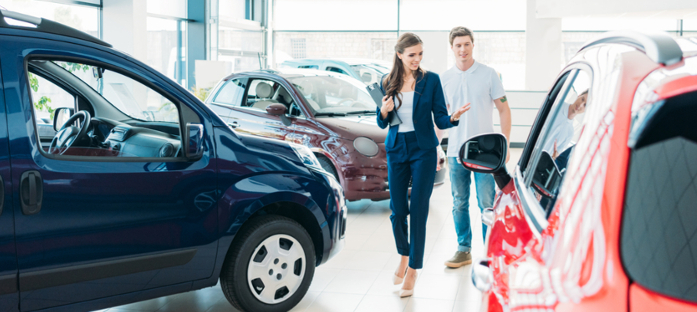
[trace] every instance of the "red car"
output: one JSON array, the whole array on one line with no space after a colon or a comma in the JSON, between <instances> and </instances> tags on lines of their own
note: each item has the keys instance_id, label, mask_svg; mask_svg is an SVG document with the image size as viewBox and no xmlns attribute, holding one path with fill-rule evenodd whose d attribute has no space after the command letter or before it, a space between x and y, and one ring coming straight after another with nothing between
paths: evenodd
<instances>
[{"instance_id":1,"label":"red car","mask_svg":"<svg viewBox=\"0 0 697 312\"><path fill-rule=\"evenodd\" d=\"M223 79L213 90L205 103L236 131L297 143L309 147L316 155L326 172L333 173L344 189L346 200L353 201L362 199L381 200L389 198L386 153L384 147L387 130L378 128L376 121L376 104L366 89L365 85L359 81L341 74L324 71L286 68L279 71L267 70L233 74ZM445 154L439 149L440 170L436 174L435 185L443 184L446 174Z\"/></svg>"},{"instance_id":2,"label":"red car","mask_svg":"<svg viewBox=\"0 0 697 312\"><path fill-rule=\"evenodd\" d=\"M500 189L493 207L482 214L483 222L490 225L486 243L486 259L475 261L472 270L473 283L483 292L481 311L697 311L697 126L697 40L681 39L677 42L666 35L613 32L585 45L558 77L541 108L514 174L508 175L504 163L506 144L502 135L490 134L472 138L459 151L464 166L478 172L493 173Z\"/></svg>"}]
</instances>

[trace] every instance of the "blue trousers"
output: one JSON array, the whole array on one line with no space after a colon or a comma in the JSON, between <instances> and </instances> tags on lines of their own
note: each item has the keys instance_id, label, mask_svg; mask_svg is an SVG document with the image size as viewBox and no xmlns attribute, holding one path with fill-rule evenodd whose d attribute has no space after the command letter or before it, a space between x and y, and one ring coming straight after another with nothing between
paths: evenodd
<instances>
[{"instance_id":1,"label":"blue trousers","mask_svg":"<svg viewBox=\"0 0 697 312\"><path fill-rule=\"evenodd\" d=\"M471 251L471 246L472 235L469 211L470 188L472 172L461 165L455 157L448 157L449 170L453 200L453 214L456 231L458 238L458 251L465 252ZM478 203L480 211L486 208L492 207L495 196L495 181L492 174L474 173ZM487 226L482 223L483 238L486 236Z\"/></svg>"},{"instance_id":2,"label":"blue trousers","mask_svg":"<svg viewBox=\"0 0 697 312\"><path fill-rule=\"evenodd\" d=\"M423 260L427 220L429 209L429 204L436 172L437 158L436 148L425 150L418 147L415 131L403 133L398 133L394 147L387 152L389 188L391 201L390 202L392 227L398 253L404 256L409 256L409 267L416 269L421 269L423 265ZM408 190L410 178L412 182L411 203L409 205ZM407 215L411 215L409 225L407 223Z\"/></svg>"}]
</instances>

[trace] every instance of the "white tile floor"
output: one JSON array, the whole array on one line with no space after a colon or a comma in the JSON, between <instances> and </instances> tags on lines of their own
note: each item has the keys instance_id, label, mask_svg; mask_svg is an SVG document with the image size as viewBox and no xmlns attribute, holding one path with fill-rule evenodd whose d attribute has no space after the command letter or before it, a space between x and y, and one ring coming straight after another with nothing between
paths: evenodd
<instances>
[{"instance_id":1,"label":"white tile floor","mask_svg":"<svg viewBox=\"0 0 697 312\"><path fill-rule=\"evenodd\" d=\"M399 261L391 229L389 201L372 202L367 200L348 203L348 221L345 248L334 258L316 269L314 279L308 292L301 302L291 311L329 311L333 312L350 311L377 311L381 312L398 311L414 312L419 311L478 311L482 294L471 284L470 265L456 269L448 269L442 264L456 252L457 242L451 211L452 203L449 178L444 184L435 188L431 198L423 268L419 273L413 298L398 298L399 286L392 285L392 275ZM131 312L135 311L160 312L170 311L209 312L237 311L227 302L219 286L196 291L149 300L104 310L110 312ZM475 233L481 233L481 222L473 222L473 255L475 259L483 256L482 238ZM513 149L508 166L511 171L519 157L520 149ZM479 209L470 209L471 220L480 220ZM470 207L477 207L476 195L470 197ZM470 194L475 194L474 183Z\"/></svg>"}]
</instances>

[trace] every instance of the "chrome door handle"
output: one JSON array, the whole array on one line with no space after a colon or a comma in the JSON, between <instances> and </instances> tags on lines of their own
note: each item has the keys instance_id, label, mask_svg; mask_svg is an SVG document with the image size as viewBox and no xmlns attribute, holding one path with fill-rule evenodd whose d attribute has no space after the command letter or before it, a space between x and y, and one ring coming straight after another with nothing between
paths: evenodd
<instances>
[{"instance_id":1,"label":"chrome door handle","mask_svg":"<svg viewBox=\"0 0 697 312\"><path fill-rule=\"evenodd\" d=\"M491 289L493 282L493 274L489 266L491 259L481 259L483 260L476 261L472 268L471 274L473 285L479 290L483 292L487 292Z\"/></svg>"},{"instance_id":2,"label":"chrome door handle","mask_svg":"<svg viewBox=\"0 0 697 312\"><path fill-rule=\"evenodd\" d=\"M239 123L237 121L233 121L228 124L233 128L235 128L239 127Z\"/></svg>"},{"instance_id":3,"label":"chrome door handle","mask_svg":"<svg viewBox=\"0 0 697 312\"><path fill-rule=\"evenodd\" d=\"M495 220L495 216L494 209L490 207L491 208L486 208L483 210L481 215L482 223L489 227L491 227L493 224Z\"/></svg>"}]
</instances>

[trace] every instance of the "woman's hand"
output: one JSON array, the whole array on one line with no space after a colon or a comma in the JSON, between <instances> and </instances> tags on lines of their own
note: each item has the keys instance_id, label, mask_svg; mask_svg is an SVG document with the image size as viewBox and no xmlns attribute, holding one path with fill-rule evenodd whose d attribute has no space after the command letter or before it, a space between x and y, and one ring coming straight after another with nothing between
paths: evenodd
<instances>
[{"instance_id":1,"label":"woman's hand","mask_svg":"<svg viewBox=\"0 0 697 312\"><path fill-rule=\"evenodd\" d=\"M470 103L468 103L458 109L452 114L450 119L451 123L460 119L461 115L468 111L470 108Z\"/></svg>"},{"instance_id":2,"label":"woman's hand","mask_svg":"<svg viewBox=\"0 0 697 312\"><path fill-rule=\"evenodd\" d=\"M387 95L383 97L382 102L381 113L382 119L388 118L387 117L388 113L394 109L394 102L392 98Z\"/></svg>"}]
</instances>

